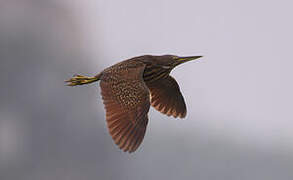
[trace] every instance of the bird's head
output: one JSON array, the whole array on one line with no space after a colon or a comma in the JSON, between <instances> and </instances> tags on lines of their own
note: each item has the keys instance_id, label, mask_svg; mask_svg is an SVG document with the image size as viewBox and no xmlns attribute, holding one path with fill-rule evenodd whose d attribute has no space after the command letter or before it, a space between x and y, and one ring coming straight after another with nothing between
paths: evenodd
<instances>
[{"instance_id":1,"label":"bird's head","mask_svg":"<svg viewBox=\"0 0 293 180\"><path fill-rule=\"evenodd\" d=\"M162 56L154 56L152 57L156 66L160 66L165 69L172 69L177 66L183 63L200 58L203 56L189 56L183 57L172 55L164 55Z\"/></svg>"}]
</instances>

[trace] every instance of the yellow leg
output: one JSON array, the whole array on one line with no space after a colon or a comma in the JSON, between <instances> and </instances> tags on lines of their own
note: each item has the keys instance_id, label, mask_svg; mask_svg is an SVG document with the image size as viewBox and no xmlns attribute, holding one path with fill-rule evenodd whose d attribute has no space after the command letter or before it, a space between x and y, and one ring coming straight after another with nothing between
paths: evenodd
<instances>
[{"instance_id":1,"label":"yellow leg","mask_svg":"<svg viewBox=\"0 0 293 180\"><path fill-rule=\"evenodd\" d=\"M79 75L74 75L71 79L64 81L68 84L65 85L70 86L74 86L87 84L92 83L99 80L98 77L90 77Z\"/></svg>"}]
</instances>

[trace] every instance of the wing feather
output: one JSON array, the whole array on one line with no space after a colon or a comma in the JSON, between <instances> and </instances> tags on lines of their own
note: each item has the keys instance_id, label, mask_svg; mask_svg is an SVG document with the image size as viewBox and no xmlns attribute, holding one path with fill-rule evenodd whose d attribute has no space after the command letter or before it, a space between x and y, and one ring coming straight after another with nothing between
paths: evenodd
<instances>
[{"instance_id":1,"label":"wing feather","mask_svg":"<svg viewBox=\"0 0 293 180\"><path fill-rule=\"evenodd\" d=\"M113 67L105 71L101 79L100 88L101 86L101 93L104 104L106 111L106 119L109 132L117 146L124 151L132 152L136 150L139 146L143 139L145 134L148 122L148 118L147 114L150 106L149 91L143 80L143 73L145 65L138 63L125 68L118 67ZM122 64L122 66L128 66L123 64Z\"/></svg>"},{"instance_id":2,"label":"wing feather","mask_svg":"<svg viewBox=\"0 0 293 180\"><path fill-rule=\"evenodd\" d=\"M149 89L151 93L151 105L157 110L166 115L175 117L176 119L177 117L184 118L186 115L186 105L183 97L180 91L180 89L176 81L173 77L169 76L168 77L152 83L148 84L147 84Z\"/></svg>"}]
</instances>

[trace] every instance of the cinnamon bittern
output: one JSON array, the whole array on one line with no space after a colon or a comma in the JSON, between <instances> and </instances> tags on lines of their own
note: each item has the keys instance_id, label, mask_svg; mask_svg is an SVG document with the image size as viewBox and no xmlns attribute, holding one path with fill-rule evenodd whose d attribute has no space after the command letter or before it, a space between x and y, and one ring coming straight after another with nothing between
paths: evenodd
<instances>
[{"instance_id":1,"label":"cinnamon bittern","mask_svg":"<svg viewBox=\"0 0 293 180\"><path fill-rule=\"evenodd\" d=\"M106 112L106 119L109 132L115 142L123 151L134 152L139 146L143 140L148 122L148 114L150 106L151 105L157 110L168 116L183 118L186 116L186 104L175 79L169 75L172 69L177 66L188 61L200 58L201 56L180 57L172 55L155 56L149 55L145 55L125 60L110 67L93 77L89 77L80 75L76 75L72 78L66 81L68 86L72 86L88 84L100 80L101 93Z\"/></svg>"}]
</instances>

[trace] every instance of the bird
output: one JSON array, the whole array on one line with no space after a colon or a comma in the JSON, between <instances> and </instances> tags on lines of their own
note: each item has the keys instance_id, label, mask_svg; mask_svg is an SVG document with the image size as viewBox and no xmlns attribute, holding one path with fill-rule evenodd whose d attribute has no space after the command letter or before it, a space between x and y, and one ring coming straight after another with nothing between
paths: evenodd
<instances>
[{"instance_id":1,"label":"bird","mask_svg":"<svg viewBox=\"0 0 293 180\"><path fill-rule=\"evenodd\" d=\"M169 73L177 66L186 62L197 59L203 56L190 56L182 57L174 55L163 55L159 56L151 55L142 55L122 61L107 68L95 76L91 77L76 74L70 79L65 81L67 86L75 86L87 84L100 81L101 94L106 114L106 119L108 130L113 140L118 147L125 152L131 153L137 150L144 138L148 122L148 113L151 105L158 111L168 116L172 116L175 118L184 118L186 115L186 105L178 84L174 78Z\"/></svg>"}]
</instances>

